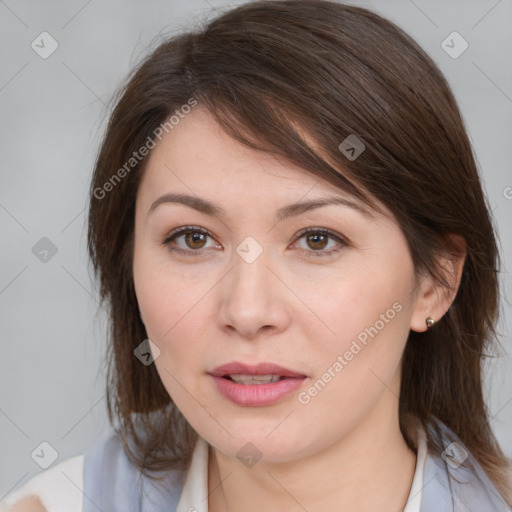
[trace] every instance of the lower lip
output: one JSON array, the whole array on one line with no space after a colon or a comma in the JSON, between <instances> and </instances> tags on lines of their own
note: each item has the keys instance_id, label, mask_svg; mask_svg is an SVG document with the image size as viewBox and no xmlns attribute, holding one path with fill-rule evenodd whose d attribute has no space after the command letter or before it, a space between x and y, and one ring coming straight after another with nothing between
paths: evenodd
<instances>
[{"instance_id":1,"label":"lower lip","mask_svg":"<svg viewBox=\"0 0 512 512\"><path fill-rule=\"evenodd\" d=\"M267 406L277 402L297 389L302 385L306 377L286 378L276 382L267 384L239 384L222 377L212 376L220 393L226 398L236 404L243 406L251 406L255 407L262 406Z\"/></svg>"}]
</instances>

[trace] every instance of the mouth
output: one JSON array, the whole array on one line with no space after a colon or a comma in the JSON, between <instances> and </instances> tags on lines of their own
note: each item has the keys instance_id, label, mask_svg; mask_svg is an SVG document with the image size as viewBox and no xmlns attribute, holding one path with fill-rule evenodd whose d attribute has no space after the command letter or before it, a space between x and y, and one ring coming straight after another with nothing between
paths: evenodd
<instances>
[{"instance_id":1,"label":"mouth","mask_svg":"<svg viewBox=\"0 0 512 512\"><path fill-rule=\"evenodd\" d=\"M237 362L232 362L219 366L210 372L212 376L226 378L242 384L247 383L253 384L275 382L284 378L303 378L307 376L300 373L273 363L268 362L264 362L253 365Z\"/></svg>"},{"instance_id":2,"label":"mouth","mask_svg":"<svg viewBox=\"0 0 512 512\"><path fill-rule=\"evenodd\" d=\"M254 366L236 362L232 362L218 367L209 373L213 378L219 392L226 398L237 405L246 406L267 406L277 402L301 386L306 379L306 375L297 372L272 363L261 363Z\"/></svg>"},{"instance_id":3,"label":"mouth","mask_svg":"<svg viewBox=\"0 0 512 512\"><path fill-rule=\"evenodd\" d=\"M293 378L299 378L297 377L285 377L281 375L274 375L270 374L266 375L239 374L232 374L223 376L221 377L232 381L238 384L247 385L258 385L274 383L284 379Z\"/></svg>"}]
</instances>

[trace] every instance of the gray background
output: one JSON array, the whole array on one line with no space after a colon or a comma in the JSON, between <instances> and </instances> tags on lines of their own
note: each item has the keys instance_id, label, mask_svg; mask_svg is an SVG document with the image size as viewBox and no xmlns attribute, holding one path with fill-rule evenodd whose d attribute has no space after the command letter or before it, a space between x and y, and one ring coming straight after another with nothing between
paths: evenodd
<instances>
[{"instance_id":1,"label":"gray background","mask_svg":"<svg viewBox=\"0 0 512 512\"><path fill-rule=\"evenodd\" d=\"M2 244L0 270L1 355L0 360L0 498L43 470L30 455L45 440L59 453L55 464L85 451L106 428L103 361L106 326L104 313L97 313L97 303L86 254L86 197L93 161L108 112L106 105L132 66L142 58L155 38L190 27L230 5L241 3L210 0L124 1L77 0L65 2L0 0L0 46L3 50L0 71L0 220ZM486 387L494 430L507 455L512 457L512 346L510 309L512 242L509 223L512 211L512 132L512 1L388 0L351 3L372 8L405 29L432 56L446 76L459 103L478 159L488 197L500 234L504 262L502 334L503 357L487 364ZM470 46L455 60L442 49L441 42L453 31L458 31ZM43 30L50 33L60 46L45 60L30 47ZM56 255L49 252L44 263L31 250L45 236L57 247Z\"/></svg>"}]
</instances>

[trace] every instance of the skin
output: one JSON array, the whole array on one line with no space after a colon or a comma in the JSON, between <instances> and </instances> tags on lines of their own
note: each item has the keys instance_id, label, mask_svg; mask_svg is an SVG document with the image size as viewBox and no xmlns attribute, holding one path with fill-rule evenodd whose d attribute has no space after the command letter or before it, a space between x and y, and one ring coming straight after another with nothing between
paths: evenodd
<instances>
[{"instance_id":1,"label":"skin","mask_svg":"<svg viewBox=\"0 0 512 512\"><path fill-rule=\"evenodd\" d=\"M33 496L28 496L18 502L10 508L9 508L8 512L47 512L43 505L41 501L37 497Z\"/></svg>"},{"instance_id":2,"label":"skin","mask_svg":"<svg viewBox=\"0 0 512 512\"><path fill-rule=\"evenodd\" d=\"M343 191L272 155L247 149L223 132L207 112L197 107L154 147L137 194L133 269L136 294L147 335L161 352L154 362L165 388L194 429L210 444L208 511L248 511L403 510L409 494L416 463L416 453L408 448L399 429L398 406L401 358L410 329L424 332L426 316L439 320L455 298L426 277L416 275L404 235L391 213L368 215L344 205L328 205L275 223L275 210L291 203L334 195L357 202ZM267 360L308 376L300 389L274 405L260 407L239 406L221 396L208 372L230 360L254 364ZM299 403L298 395L316 382L361 333L397 302L403 307L308 404ZM148 212L155 199L170 192L194 195L216 203L225 210L225 217L207 215L183 204L165 203ZM254 262L248 264L235 250L247 236L253 237L264 250ZM192 225L212 234L193 239L183 234L166 246L162 243L175 228ZM251 468L241 463L236 453L249 441L261 452L261 459ZM341 243L332 237L297 236L301 228L327 228L346 241ZM444 263L451 268L457 286L463 261ZM180 247L186 254L170 250Z\"/></svg>"}]
</instances>

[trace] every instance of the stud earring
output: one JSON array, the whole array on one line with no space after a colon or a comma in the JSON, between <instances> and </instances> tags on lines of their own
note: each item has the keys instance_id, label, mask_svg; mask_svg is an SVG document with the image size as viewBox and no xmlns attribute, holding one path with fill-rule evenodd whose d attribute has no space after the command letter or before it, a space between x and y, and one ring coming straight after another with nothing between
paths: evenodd
<instances>
[{"instance_id":1,"label":"stud earring","mask_svg":"<svg viewBox=\"0 0 512 512\"><path fill-rule=\"evenodd\" d=\"M426 322L427 330L432 328L435 324L436 323L434 319L430 316L426 318Z\"/></svg>"}]
</instances>

